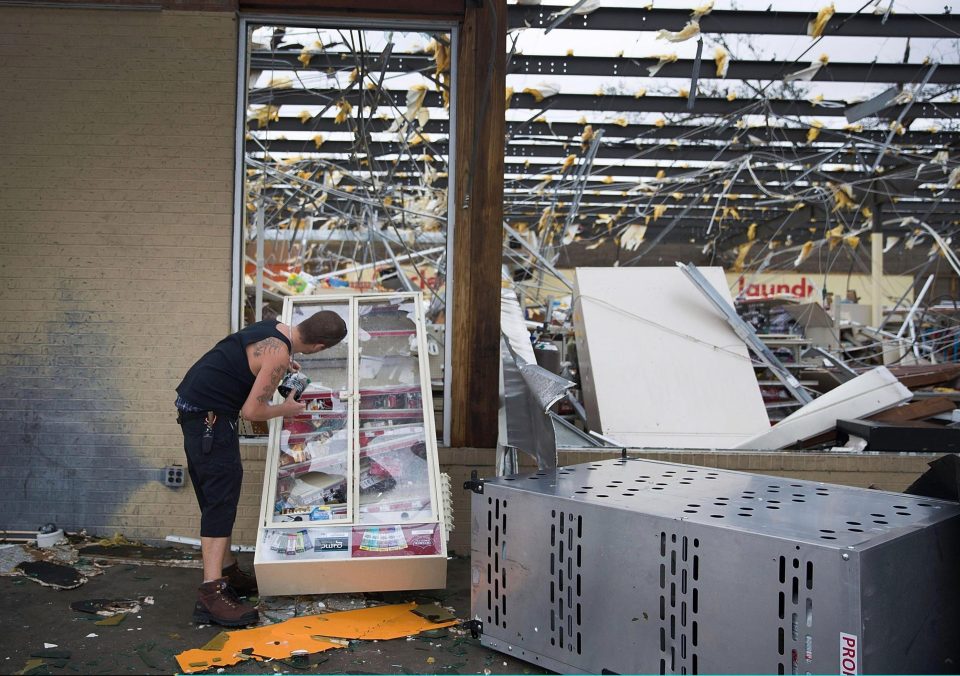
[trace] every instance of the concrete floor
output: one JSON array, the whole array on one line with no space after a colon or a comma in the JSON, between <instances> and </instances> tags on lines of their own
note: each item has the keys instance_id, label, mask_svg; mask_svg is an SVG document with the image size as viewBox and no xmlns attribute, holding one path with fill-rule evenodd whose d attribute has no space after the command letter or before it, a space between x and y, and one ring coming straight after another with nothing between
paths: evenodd
<instances>
[{"instance_id":1,"label":"concrete floor","mask_svg":"<svg viewBox=\"0 0 960 676\"><path fill-rule=\"evenodd\" d=\"M222 630L215 626L198 627L190 622L200 570L117 564L74 590L55 590L19 577L0 577L0 674L21 673L35 651L43 650L45 642L72 653L67 661L38 667L30 674L122 674L126 673L169 674L179 670L173 655L190 648L199 648ZM467 633L441 632L445 636L372 642L355 641L346 649L328 651L315 657L306 670L281 662L244 662L226 671L232 673L450 674L484 673L537 674L548 673L537 667L483 647ZM455 558L449 561L447 590L369 594L364 597L394 603L413 601L445 605L454 609L461 620L469 617L469 559ZM102 598L134 598L151 595L156 603L144 606L140 615L130 615L118 626L98 626L93 623L100 617L70 610L70 603L78 600ZM251 567L249 555L240 556L244 568ZM341 597L331 596L334 603ZM360 599L343 597L347 601Z\"/></svg>"}]
</instances>

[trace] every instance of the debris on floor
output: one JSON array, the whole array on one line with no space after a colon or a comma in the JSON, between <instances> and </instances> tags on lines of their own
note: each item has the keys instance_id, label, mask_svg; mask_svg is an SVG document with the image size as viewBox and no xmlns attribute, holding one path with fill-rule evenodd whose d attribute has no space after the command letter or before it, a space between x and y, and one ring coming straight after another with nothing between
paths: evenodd
<instances>
[{"instance_id":1,"label":"debris on floor","mask_svg":"<svg viewBox=\"0 0 960 676\"><path fill-rule=\"evenodd\" d=\"M17 575L21 574L15 568L21 563L34 560L26 546L21 544L0 545L0 575Z\"/></svg>"},{"instance_id":2,"label":"debris on floor","mask_svg":"<svg viewBox=\"0 0 960 676\"><path fill-rule=\"evenodd\" d=\"M42 585L60 589L72 589L78 587L88 580L75 567L43 561L26 561L16 565L16 570L29 579Z\"/></svg>"},{"instance_id":3,"label":"debris on floor","mask_svg":"<svg viewBox=\"0 0 960 676\"><path fill-rule=\"evenodd\" d=\"M202 568L202 561L198 555L175 548L165 548L151 547L134 543L130 544L126 543L114 544L108 540L106 544L101 543L84 546L79 549L80 556L86 557L115 564L167 566L189 568Z\"/></svg>"},{"instance_id":4,"label":"debris on floor","mask_svg":"<svg viewBox=\"0 0 960 676\"><path fill-rule=\"evenodd\" d=\"M456 616L449 610L437 604L431 605L420 605L411 612L433 623L446 622L456 620Z\"/></svg>"},{"instance_id":5,"label":"debris on floor","mask_svg":"<svg viewBox=\"0 0 960 676\"><path fill-rule=\"evenodd\" d=\"M45 667L47 666L48 662L43 659L33 658L26 662L23 669L15 673L18 675L30 675L41 672L41 670L45 671Z\"/></svg>"},{"instance_id":6,"label":"debris on floor","mask_svg":"<svg viewBox=\"0 0 960 676\"><path fill-rule=\"evenodd\" d=\"M274 624L245 630L223 632L201 648L188 650L175 656L184 673L196 673L213 668L228 667L250 658L260 661L273 659L282 660L350 646L349 640L386 640L417 635L422 632L451 626L459 622L455 618L439 622L432 622L416 613L417 604L409 603L327 613L322 615L299 617Z\"/></svg>"},{"instance_id":7,"label":"debris on floor","mask_svg":"<svg viewBox=\"0 0 960 676\"><path fill-rule=\"evenodd\" d=\"M116 626L122 623L126 619L127 615L123 613L119 613L104 618L100 620L94 622L95 625L102 626Z\"/></svg>"},{"instance_id":8,"label":"debris on floor","mask_svg":"<svg viewBox=\"0 0 960 676\"><path fill-rule=\"evenodd\" d=\"M66 569L71 569L84 580L93 576L102 574L103 566L79 556L76 546L69 541L39 549L35 543L0 545L0 576L19 576L30 577L41 584L45 584L46 576L52 575L59 568L29 566L25 569L20 565L28 563L46 563ZM58 588L73 588L83 582L67 582L73 586L60 587L58 583L51 585ZM72 572L67 579L73 579ZM43 575L38 574L37 571L42 571Z\"/></svg>"},{"instance_id":9,"label":"debris on floor","mask_svg":"<svg viewBox=\"0 0 960 676\"><path fill-rule=\"evenodd\" d=\"M71 609L80 612L95 614L105 617L111 617L118 614L136 614L140 612L143 605L154 605L153 597L146 596L135 599L93 599L77 601L70 604Z\"/></svg>"},{"instance_id":10,"label":"debris on floor","mask_svg":"<svg viewBox=\"0 0 960 676\"><path fill-rule=\"evenodd\" d=\"M345 611L366 608L374 603L365 594L317 594L315 595L281 596L273 596L260 598L257 607L261 616L261 625L279 622L290 618L321 614L333 611Z\"/></svg>"}]
</instances>

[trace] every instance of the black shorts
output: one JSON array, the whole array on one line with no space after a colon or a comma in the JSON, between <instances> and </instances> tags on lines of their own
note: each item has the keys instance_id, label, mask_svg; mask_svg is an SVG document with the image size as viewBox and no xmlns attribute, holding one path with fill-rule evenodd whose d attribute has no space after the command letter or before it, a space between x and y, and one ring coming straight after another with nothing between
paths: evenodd
<instances>
[{"instance_id":1,"label":"black shorts","mask_svg":"<svg viewBox=\"0 0 960 676\"><path fill-rule=\"evenodd\" d=\"M188 470L201 510L200 537L230 537L234 526L241 489L243 471L240 457L237 419L218 414L214 425L213 442L209 452L203 453L202 442L205 425L203 414L184 414L180 423L184 438L184 447L188 463Z\"/></svg>"}]
</instances>

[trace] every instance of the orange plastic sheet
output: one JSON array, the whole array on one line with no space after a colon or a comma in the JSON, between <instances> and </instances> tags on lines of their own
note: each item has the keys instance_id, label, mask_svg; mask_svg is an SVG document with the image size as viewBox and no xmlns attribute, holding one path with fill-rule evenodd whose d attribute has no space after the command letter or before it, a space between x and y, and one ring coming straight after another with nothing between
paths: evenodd
<instances>
[{"instance_id":1,"label":"orange plastic sheet","mask_svg":"<svg viewBox=\"0 0 960 676\"><path fill-rule=\"evenodd\" d=\"M386 640L414 635L423 631L455 625L458 621L432 622L412 612L417 606L416 602L294 618L272 625L222 633L202 648L188 650L175 656L183 673L196 673L215 668L232 666L247 659L263 660L290 658L295 651L305 651L312 654L346 646L343 639L374 640Z\"/></svg>"}]
</instances>

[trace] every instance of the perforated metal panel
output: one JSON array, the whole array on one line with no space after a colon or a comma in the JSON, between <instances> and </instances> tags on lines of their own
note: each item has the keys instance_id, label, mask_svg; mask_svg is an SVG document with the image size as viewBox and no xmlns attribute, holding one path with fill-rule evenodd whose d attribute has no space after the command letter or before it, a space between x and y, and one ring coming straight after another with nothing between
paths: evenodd
<instances>
[{"instance_id":1,"label":"perforated metal panel","mask_svg":"<svg viewBox=\"0 0 960 676\"><path fill-rule=\"evenodd\" d=\"M600 462L486 481L483 494L473 496L473 615L483 623L483 643L559 672L693 674L731 672L747 673L932 672L953 670L960 661L960 575L960 505L906 495L637 459Z\"/></svg>"},{"instance_id":2,"label":"perforated metal panel","mask_svg":"<svg viewBox=\"0 0 960 676\"><path fill-rule=\"evenodd\" d=\"M580 568L582 560L582 547L580 543L583 520L581 516L569 511L550 510L552 519L550 537L551 544L550 563L550 599L552 606L550 614L551 645L572 653L581 654L582 587Z\"/></svg>"}]
</instances>

